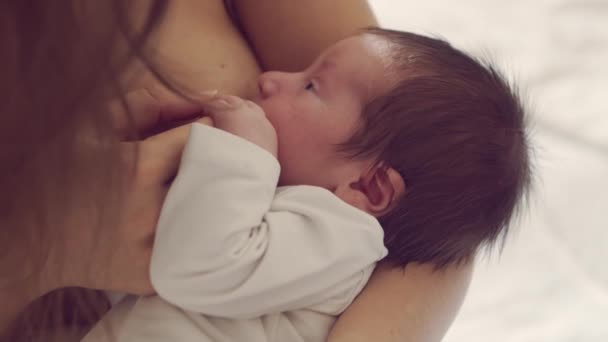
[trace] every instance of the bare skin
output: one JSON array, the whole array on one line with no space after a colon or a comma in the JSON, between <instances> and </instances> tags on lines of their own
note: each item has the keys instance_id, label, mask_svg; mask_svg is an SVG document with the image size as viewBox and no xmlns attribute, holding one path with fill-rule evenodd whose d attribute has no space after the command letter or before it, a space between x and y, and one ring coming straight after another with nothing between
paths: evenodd
<instances>
[{"instance_id":1,"label":"bare skin","mask_svg":"<svg viewBox=\"0 0 608 342\"><path fill-rule=\"evenodd\" d=\"M263 69L298 71L308 65L326 47L364 27L377 23L364 0L312 0L305 2L274 0L235 0L234 5L251 46L246 41L227 14L223 2L219 0L174 0L169 2L168 13L156 36L154 44L159 52L161 71L186 88L195 91L216 89L222 92L248 98L258 97L257 77ZM409 265L406 269L380 264L368 285L352 305L339 319L329 338L330 342L379 341L383 342L402 341L430 342L439 341L449 326L460 306L470 280L472 265L448 268L445 272L433 273L430 267L422 265ZM22 287L13 291L3 291L2 298L15 299L11 307L4 305L0 312L0 323L6 323L31 300L53 288L68 285L90 286L90 284L64 282L51 283L44 289ZM163 146L184 144L188 129L182 129L148 142L149 150L155 153ZM153 88L157 83L149 74L140 74L136 65L124 77L130 89ZM145 280L139 286L134 283L120 284L121 279L107 279L90 287L128 290L130 286L137 286L136 293L146 293ZM148 201L151 197L155 202L152 206L160 205L164 188L147 175L141 194L148 190L155 196L142 196ZM174 165L159 165L157 179ZM138 258L144 260L149 252L143 251ZM145 265L146 260L131 267ZM135 274L125 269L123 274ZM126 246L125 251L134 251ZM12 294L21 293L21 298ZM123 259L133 260L136 256Z\"/></svg>"},{"instance_id":2,"label":"bare skin","mask_svg":"<svg viewBox=\"0 0 608 342\"><path fill-rule=\"evenodd\" d=\"M179 74L178 82L194 89L217 89L222 92L248 98L258 96L257 77L262 70L300 71L310 64L320 52L335 42L352 34L358 29L378 23L364 0L309 0L305 6L300 2L269 0L235 0L234 5L242 27L254 51L248 49L247 42L231 22L220 0L176 0L171 3L169 15L159 34L158 48L171 60L176 60L185 72ZM472 271L472 264L450 267L445 271L433 272L431 266L412 264L405 268L380 265L368 285L353 304L340 318L331 333L328 342L382 341L387 342L398 341L435 342L442 338L460 307L469 284ZM148 84L144 81L139 86Z\"/></svg>"}]
</instances>

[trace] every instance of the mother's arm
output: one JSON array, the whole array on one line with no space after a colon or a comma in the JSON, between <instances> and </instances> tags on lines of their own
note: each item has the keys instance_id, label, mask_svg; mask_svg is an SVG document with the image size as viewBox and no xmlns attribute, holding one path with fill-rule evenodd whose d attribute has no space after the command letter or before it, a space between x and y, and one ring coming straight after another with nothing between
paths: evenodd
<instances>
[{"instance_id":1,"label":"mother's arm","mask_svg":"<svg viewBox=\"0 0 608 342\"><path fill-rule=\"evenodd\" d=\"M370 341L393 342L436 342L440 341L453 321L464 299L471 277L473 267L471 263L460 266L452 266L442 271L433 272L432 266L411 263L405 269L392 267L383 264L379 265L366 287L349 308L340 317L330 334L327 342L366 342Z\"/></svg>"},{"instance_id":2,"label":"mother's arm","mask_svg":"<svg viewBox=\"0 0 608 342\"><path fill-rule=\"evenodd\" d=\"M365 289L339 319L329 337L329 342L347 342L370 341L387 342L398 341L433 342L441 340L454 318L463 300L470 281L473 265L453 266L435 273L431 266L412 264L403 269L380 264ZM366 26L378 24L366 0L310 0L306 1L260 0L234 0L233 3L241 25L264 69L292 71L303 69L326 47Z\"/></svg>"}]
</instances>

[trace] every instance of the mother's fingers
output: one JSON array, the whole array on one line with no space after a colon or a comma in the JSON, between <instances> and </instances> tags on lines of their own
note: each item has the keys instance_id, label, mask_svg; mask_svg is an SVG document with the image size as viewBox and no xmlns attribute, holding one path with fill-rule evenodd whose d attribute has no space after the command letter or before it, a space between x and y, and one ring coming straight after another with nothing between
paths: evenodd
<instances>
[{"instance_id":1,"label":"mother's fingers","mask_svg":"<svg viewBox=\"0 0 608 342\"><path fill-rule=\"evenodd\" d=\"M186 124L150 137L140 143L139 150L139 156L141 160L140 167L145 167L142 171L148 173L149 177L153 177L152 181L167 181L173 178L177 172L182 152L188 140L191 124ZM213 127L213 120L209 117L204 117L196 121L199 123Z\"/></svg>"},{"instance_id":2,"label":"mother's fingers","mask_svg":"<svg viewBox=\"0 0 608 342\"><path fill-rule=\"evenodd\" d=\"M117 132L122 138L129 138L132 133L140 136L152 130L161 126L166 126L173 122L190 120L195 118L200 115L203 110L201 103L207 98L202 92L199 101L194 101L160 88L147 88L134 91L129 93L122 99L118 99L113 101L109 104Z\"/></svg>"},{"instance_id":3,"label":"mother's fingers","mask_svg":"<svg viewBox=\"0 0 608 342\"><path fill-rule=\"evenodd\" d=\"M183 150L188 140L191 124L187 124L167 131L138 142L123 142L122 146L130 164L135 161L136 172L128 177L127 189L121 203L122 209L117 221L100 230L102 239L98 238L89 259L95 267L91 267L91 276L80 282L74 282L75 285L92 287L145 295L154 293L149 276L150 261L155 229L168 188L168 181L172 179L177 172ZM204 124L212 125L210 118L198 120ZM136 155L136 160L130 159Z\"/></svg>"},{"instance_id":4,"label":"mother's fingers","mask_svg":"<svg viewBox=\"0 0 608 342\"><path fill-rule=\"evenodd\" d=\"M190 129L190 125L184 125L151 137L141 142L139 148L139 157L142 162L137 164L145 169L140 171L147 173L147 178L152 177L150 181L155 182L159 181L164 182L168 181L174 177L177 172L182 152L188 139Z\"/></svg>"},{"instance_id":5,"label":"mother's fingers","mask_svg":"<svg viewBox=\"0 0 608 342\"><path fill-rule=\"evenodd\" d=\"M201 124L213 127L214 126L214 122L212 118L210 116L206 116L201 118L196 121L197 123L201 123Z\"/></svg>"}]
</instances>

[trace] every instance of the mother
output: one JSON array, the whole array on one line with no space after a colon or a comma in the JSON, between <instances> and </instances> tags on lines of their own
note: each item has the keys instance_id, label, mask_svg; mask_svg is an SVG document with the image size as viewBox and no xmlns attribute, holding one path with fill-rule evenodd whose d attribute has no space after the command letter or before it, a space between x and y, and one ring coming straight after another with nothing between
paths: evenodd
<instances>
[{"instance_id":1,"label":"mother","mask_svg":"<svg viewBox=\"0 0 608 342\"><path fill-rule=\"evenodd\" d=\"M67 287L126 291L143 294L150 291L147 275L150 239L169 177L173 176L187 130L175 129L135 144L142 131L154 128L161 114L181 118L196 111L195 105L173 98L135 98L126 113L102 106L110 98L129 90L157 88L161 83L195 91L214 89L248 98L257 95L257 75L264 69L297 70L308 64L321 49L363 27L377 24L365 0L309 0L305 2L274 0L176 0L166 3L159 1L138 1L136 10L120 2L71 1L14 1L4 2L0 7L0 41L7 46L0 49L0 166L0 304L0 330L13 341L35 336L48 341L53 333L67 341L66 333L78 336L107 309L105 298L98 292ZM431 266L410 264L405 269L381 264L360 296L337 321L328 341L439 341L459 308L470 278L471 264L434 273ZM131 63L134 52L139 62Z\"/></svg>"}]
</instances>

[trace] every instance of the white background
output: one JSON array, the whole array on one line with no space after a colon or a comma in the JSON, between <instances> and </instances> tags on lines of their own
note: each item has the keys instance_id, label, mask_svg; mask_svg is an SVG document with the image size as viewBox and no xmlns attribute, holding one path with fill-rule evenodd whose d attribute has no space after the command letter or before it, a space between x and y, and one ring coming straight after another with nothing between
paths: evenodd
<instances>
[{"instance_id":1,"label":"white background","mask_svg":"<svg viewBox=\"0 0 608 342\"><path fill-rule=\"evenodd\" d=\"M608 342L608 206L608 0L484 0L422 0L410 1L388 0L370 0L382 26L398 29L443 36L456 46L477 55L491 55L508 74L515 77L528 95L528 105L533 115L536 177L532 206L513 232L502 255L483 258L478 262L470 291L460 314L443 342Z\"/></svg>"}]
</instances>

